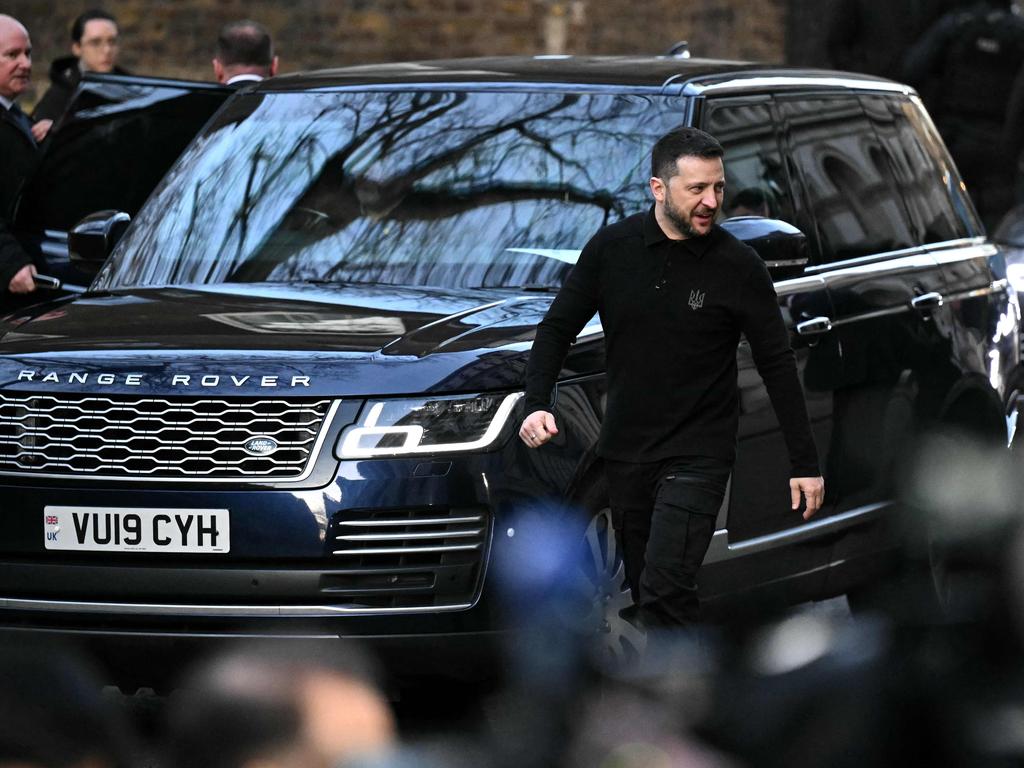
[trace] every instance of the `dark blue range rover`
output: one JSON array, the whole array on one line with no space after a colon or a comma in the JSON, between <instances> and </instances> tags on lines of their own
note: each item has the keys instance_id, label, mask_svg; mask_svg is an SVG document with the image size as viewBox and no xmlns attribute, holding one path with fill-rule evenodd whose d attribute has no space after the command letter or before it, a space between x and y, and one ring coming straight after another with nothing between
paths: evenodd
<instances>
[{"instance_id":1,"label":"dark blue range rover","mask_svg":"<svg viewBox=\"0 0 1024 768\"><path fill-rule=\"evenodd\" d=\"M493 574L522 567L508 557L538 501L556 501L591 556L595 627L615 655L643 641L618 612L627 604L595 444L604 406L603 343L599 316L584 330L566 361L556 396L561 434L540 452L516 440L526 361L536 325L587 239L601 226L648 207L649 150L658 136L681 123L704 126L727 146L726 225L752 242L769 262L799 364L828 485L825 509L809 523L789 510L788 465L780 431L745 344L739 348L740 411L739 457L702 578L706 601L770 593L790 602L844 593L879 573L893 545L883 525L893 497L891 467L930 427L951 424L1003 445L1014 437L1019 381L1018 307L999 251L989 244L944 148L912 90L862 76L696 60L538 58L381 65L274 79L232 96L181 155L109 253L126 217L110 211L92 216L69 235L72 258L99 268L86 293L17 311L0 325L0 623L8 631L82 636L122 650L246 634L370 638L409 668L464 672L469 652L508 626Z\"/></svg>"}]
</instances>

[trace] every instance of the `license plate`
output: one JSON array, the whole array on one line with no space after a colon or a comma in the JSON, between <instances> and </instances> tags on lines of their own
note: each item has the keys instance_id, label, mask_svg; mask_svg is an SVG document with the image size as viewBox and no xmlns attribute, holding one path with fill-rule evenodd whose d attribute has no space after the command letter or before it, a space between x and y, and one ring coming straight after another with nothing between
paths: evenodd
<instances>
[{"instance_id":1,"label":"license plate","mask_svg":"<svg viewBox=\"0 0 1024 768\"><path fill-rule=\"evenodd\" d=\"M44 541L46 550L59 550L176 553L227 553L230 549L229 511L224 509L124 508L105 508L62 506L46 506L44 510Z\"/></svg>"}]
</instances>

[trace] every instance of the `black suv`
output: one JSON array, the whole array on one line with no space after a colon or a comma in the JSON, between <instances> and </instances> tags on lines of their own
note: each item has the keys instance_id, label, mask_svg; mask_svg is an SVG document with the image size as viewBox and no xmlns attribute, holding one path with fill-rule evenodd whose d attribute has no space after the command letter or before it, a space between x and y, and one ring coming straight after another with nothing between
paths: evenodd
<instances>
[{"instance_id":1,"label":"black suv","mask_svg":"<svg viewBox=\"0 0 1024 768\"><path fill-rule=\"evenodd\" d=\"M595 627L615 655L641 640L618 611L627 604L595 444L607 393L600 316L584 329L566 360L557 389L560 435L541 451L530 451L517 440L525 364L537 324L586 240L602 225L648 208L649 148L671 127L696 124L718 137L726 148L725 226L756 247L768 262L792 337L827 481L826 506L808 523L789 510L788 459L778 425L745 343L738 349L741 408L738 459L701 580L710 613L727 598L771 593L791 602L840 594L873 577L893 545L881 524L893 502L892 467L934 426L955 426L1004 445L1013 438L1019 382L1018 306L999 250L988 242L955 169L918 98L904 85L863 76L692 59L536 57L375 65L276 78L231 96L177 160L106 258L125 216L109 211L92 216L69 235L71 257L99 269L87 292L17 312L0 325L0 468L6 509L0 519L0 622L11 631L77 633L110 643L271 634L367 637L411 667L457 666L507 619L496 577L524 567L512 554L537 518L523 513L551 500L591 555Z\"/></svg>"}]
</instances>

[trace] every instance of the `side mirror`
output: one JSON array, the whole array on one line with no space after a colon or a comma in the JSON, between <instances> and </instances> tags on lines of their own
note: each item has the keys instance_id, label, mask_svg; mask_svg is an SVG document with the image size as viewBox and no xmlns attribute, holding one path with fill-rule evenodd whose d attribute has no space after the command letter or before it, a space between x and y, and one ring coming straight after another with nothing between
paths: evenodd
<instances>
[{"instance_id":1,"label":"side mirror","mask_svg":"<svg viewBox=\"0 0 1024 768\"><path fill-rule=\"evenodd\" d=\"M753 248L762 258L774 279L785 279L801 275L809 260L807 238L799 229L784 221L754 216L741 216L723 220L719 225L737 238Z\"/></svg>"},{"instance_id":2,"label":"side mirror","mask_svg":"<svg viewBox=\"0 0 1024 768\"><path fill-rule=\"evenodd\" d=\"M78 222L68 234L68 246L69 258L73 265L82 270L95 274L103 264L131 221L130 215L124 212L111 210L103 210L90 214Z\"/></svg>"}]
</instances>

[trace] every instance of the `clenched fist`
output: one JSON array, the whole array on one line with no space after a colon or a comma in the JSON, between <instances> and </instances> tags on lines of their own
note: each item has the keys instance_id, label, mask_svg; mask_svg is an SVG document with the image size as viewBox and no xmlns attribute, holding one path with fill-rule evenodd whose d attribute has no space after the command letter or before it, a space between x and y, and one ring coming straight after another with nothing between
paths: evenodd
<instances>
[{"instance_id":1,"label":"clenched fist","mask_svg":"<svg viewBox=\"0 0 1024 768\"><path fill-rule=\"evenodd\" d=\"M528 415L524 420L519 432L520 437L527 446L534 448L538 447L549 441L553 435L558 433L553 414L549 412L538 410Z\"/></svg>"}]
</instances>

